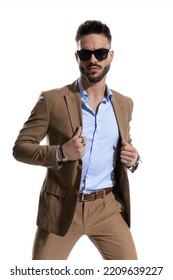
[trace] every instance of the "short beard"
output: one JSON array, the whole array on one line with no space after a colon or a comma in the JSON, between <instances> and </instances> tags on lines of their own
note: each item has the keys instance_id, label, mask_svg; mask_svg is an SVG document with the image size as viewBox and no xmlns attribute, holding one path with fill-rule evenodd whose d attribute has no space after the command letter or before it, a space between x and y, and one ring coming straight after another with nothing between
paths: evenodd
<instances>
[{"instance_id":1,"label":"short beard","mask_svg":"<svg viewBox=\"0 0 173 280\"><path fill-rule=\"evenodd\" d=\"M85 79L91 83L97 83L101 81L103 79L110 69L110 62L103 70L101 74L99 76L95 77L94 77L91 75L86 73L85 68L84 68L81 66L79 66L79 69L82 75Z\"/></svg>"}]
</instances>

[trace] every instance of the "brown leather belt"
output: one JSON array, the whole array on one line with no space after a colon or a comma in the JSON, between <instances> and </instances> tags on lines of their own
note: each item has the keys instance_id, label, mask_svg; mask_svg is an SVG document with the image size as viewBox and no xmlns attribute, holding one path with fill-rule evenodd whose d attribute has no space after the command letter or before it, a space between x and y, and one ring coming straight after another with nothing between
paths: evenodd
<instances>
[{"instance_id":1,"label":"brown leather belt","mask_svg":"<svg viewBox=\"0 0 173 280\"><path fill-rule=\"evenodd\" d=\"M93 201L100 198L101 198L105 197L103 196L109 194L111 191L112 193L113 188L112 187L110 188L102 189L102 190L89 194L79 193L79 201L83 202L88 201Z\"/></svg>"}]
</instances>

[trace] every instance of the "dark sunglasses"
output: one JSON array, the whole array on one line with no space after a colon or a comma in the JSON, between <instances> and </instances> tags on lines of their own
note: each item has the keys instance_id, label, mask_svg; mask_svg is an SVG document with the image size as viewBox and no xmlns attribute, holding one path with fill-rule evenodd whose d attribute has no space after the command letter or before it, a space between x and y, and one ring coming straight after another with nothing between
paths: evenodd
<instances>
[{"instance_id":1,"label":"dark sunglasses","mask_svg":"<svg viewBox=\"0 0 173 280\"><path fill-rule=\"evenodd\" d=\"M93 53L94 55L96 58L96 59L100 60L104 60L106 59L108 55L109 49L100 48L102 49L93 50L95 51L85 49L77 50L78 55L81 61L85 61L90 60L90 59Z\"/></svg>"}]
</instances>

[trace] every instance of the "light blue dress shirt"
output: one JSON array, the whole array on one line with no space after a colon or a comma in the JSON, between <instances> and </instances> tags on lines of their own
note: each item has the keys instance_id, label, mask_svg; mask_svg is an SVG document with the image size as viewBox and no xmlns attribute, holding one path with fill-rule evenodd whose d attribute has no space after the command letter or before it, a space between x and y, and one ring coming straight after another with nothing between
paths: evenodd
<instances>
[{"instance_id":1,"label":"light blue dress shirt","mask_svg":"<svg viewBox=\"0 0 173 280\"><path fill-rule=\"evenodd\" d=\"M115 185L115 180L113 176L113 171L115 167L117 146L119 138L119 132L117 123L116 119L112 105L112 100L113 96L110 90L107 85L107 96L104 97L98 108L97 113L94 113L88 104L88 96L79 79L78 80L78 84L81 95L82 109L83 123L83 127L82 136L86 136L87 142L85 148L85 154L82 158L83 165L81 182L80 187L80 192L87 193L95 192L102 189L111 187Z\"/></svg>"}]
</instances>

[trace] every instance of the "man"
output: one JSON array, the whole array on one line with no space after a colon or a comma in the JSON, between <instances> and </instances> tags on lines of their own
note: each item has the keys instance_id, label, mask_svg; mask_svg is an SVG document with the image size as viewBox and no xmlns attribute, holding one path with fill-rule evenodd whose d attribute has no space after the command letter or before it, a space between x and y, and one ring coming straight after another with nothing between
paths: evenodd
<instances>
[{"instance_id":1,"label":"man","mask_svg":"<svg viewBox=\"0 0 173 280\"><path fill-rule=\"evenodd\" d=\"M127 173L127 167L133 172L137 167L139 159L136 149L132 146L129 131L129 124L131 117L133 104L131 99L109 89L105 82L105 80L115 53L111 49L111 36L109 28L100 21L91 20L83 23L79 26L76 36L77 49L75 56L81 73L80 78L73 83L62 88L43 92L19 134L13 149L13 154L16 159L25 163L47 167L47 173L41 190L39 204L37 220L37 230L33 250L33 259L62 260L67 259L73 247L82 235L87 235L99 251L105 260L138 259L130 230L130 208L129 187ZM48 145L40 145L41 140L47 135Z\"/></svg>"}]
</instances>

